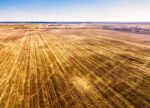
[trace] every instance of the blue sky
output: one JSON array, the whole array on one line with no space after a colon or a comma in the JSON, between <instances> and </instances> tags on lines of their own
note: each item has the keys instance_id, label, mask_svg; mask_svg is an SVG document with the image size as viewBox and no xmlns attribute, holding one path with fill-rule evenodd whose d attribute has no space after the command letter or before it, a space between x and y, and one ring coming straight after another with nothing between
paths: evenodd
<instances>
[{"instance_id":1,"label":"blue sky","mask_svg":"<svg viewBox=\"0 0 150 108\"><path fill-rule=\"evenodd\" d=\"M150 21L150 0L0 0L0 21Z\"/></svg>"}]
</instances>

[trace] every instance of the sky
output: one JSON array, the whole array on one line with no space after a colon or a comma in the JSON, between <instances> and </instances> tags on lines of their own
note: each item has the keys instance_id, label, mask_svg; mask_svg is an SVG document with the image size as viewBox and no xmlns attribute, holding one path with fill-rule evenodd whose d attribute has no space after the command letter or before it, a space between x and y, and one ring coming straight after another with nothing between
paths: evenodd
<instances>
[{"instance_id":1,"label":"sky","mask_svg":"<svg viewBox=\"0 0 150 108\"><path fill-rule=\"evenodd\" d=\"M0 0L0 21L95 21L99 22L108 21L120 21L125 22L123 21L149 22L150 20L150 0Z\"/></svg>"}]
</instances>

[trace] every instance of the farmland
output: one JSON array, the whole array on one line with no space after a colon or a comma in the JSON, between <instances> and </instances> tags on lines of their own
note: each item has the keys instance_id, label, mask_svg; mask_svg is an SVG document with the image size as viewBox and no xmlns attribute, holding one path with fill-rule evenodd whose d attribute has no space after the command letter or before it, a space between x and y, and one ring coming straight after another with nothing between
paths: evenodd
<instances>
[{"instance_id":1,"label":"farmland","mask_svg":"<svg viewBox=\"0 0 150 108\"><path fill-rule=\"evenodd\" d=\"M0 25L0 108L149 108L150 106L150 35L109 30L97 29L90 29L91 25L88 29L83 29L86 25L71 25L72 29L66 29L66 26L54 25L48 28L41 24L29 24L19 25Z\"/></svg>"}]
</instances>

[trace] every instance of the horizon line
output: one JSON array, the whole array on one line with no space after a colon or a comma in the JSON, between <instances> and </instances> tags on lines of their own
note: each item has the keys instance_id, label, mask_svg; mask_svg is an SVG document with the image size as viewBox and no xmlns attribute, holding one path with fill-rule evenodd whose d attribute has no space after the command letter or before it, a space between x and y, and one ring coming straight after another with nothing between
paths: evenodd
<instances>
[{"instance_id":1,"label":"horizon line","mask_svg":"<svg viewBox=\"0 0 150 108\"><path fill-rule=\"evenodd\" d=\"M150 23L150 21L0 21L0 23Z\"/></svg>"}]
</instances>

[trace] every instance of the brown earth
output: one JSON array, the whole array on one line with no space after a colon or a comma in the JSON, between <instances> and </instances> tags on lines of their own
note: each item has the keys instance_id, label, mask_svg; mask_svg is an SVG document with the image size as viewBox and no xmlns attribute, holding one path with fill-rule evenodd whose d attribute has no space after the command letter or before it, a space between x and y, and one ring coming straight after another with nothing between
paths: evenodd
<instances>
[{"instance_id":1,"label":"brown earth","mask_svg":"<svg viewBox=\"0 0 150 108\"><path fill-rule=\"evenodd\" d=\"M18 29L20 26L16 29L17 24L14 28L7 29L8 26L0 28L0 108L114 108L150 108L150 44L146 43L150 41L150 35L127 33L117 31L113 31L97 29L48 29L44 28L36 29L32 28Z\"/></svg>"}]
</instances>

